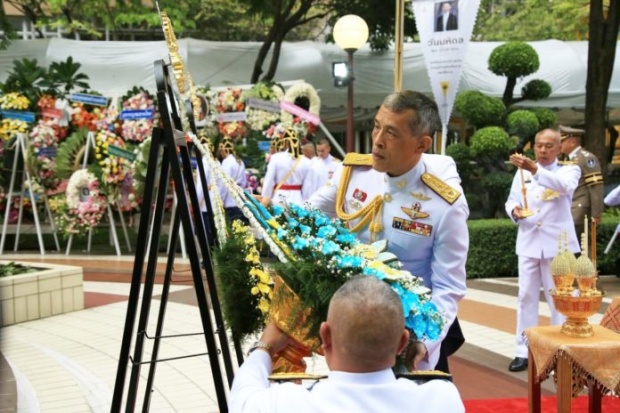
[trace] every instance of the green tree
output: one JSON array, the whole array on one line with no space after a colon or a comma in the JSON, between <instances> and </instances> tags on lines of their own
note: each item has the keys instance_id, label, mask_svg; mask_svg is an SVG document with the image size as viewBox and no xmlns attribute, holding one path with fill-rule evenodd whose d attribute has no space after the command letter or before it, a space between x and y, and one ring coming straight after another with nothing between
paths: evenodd
<instances>
[{"instance_id":1,"label":"green tree","mask_svg":"<svg viewBox=\"0 0 620 413\"><path fill-rule=\"evenodd\" d=\"M585 142L589 149L601 160L604 176L607 169L608 149L605 144L606 113L609 88L615 60L617 40L620 26L620 1L591 0L590 6L588 52L588 66L586 88L585 125L586 129ZM607 2L607 8L603 4Z\"/></svg>"}]
</instances>

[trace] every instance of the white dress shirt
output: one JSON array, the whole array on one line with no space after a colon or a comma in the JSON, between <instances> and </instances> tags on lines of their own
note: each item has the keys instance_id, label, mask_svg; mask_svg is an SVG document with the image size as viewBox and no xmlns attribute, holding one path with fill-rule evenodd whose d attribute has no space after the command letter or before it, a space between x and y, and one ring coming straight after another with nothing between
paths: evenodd
<instances>
[{"instance_id":1,"label":"white dress shirt","mask_svg":"<svg viewBox=\"0 0 620 413\"><path fill-rule=\"evenodd\" d=\"M434 380L421 385L407 379L396 379L390 369L369 373L350 373L339 371L330 371L328 379L309 385L287 383L270 385L268 379L272 365L269 354L261 350L256 350L248 357L235 375L229 401L229 413L338 413L353 412L357 413L394 412L423 412L460 413L465 411L461 398L454 384L448 381Z\"/></svg>"}]
</instances>

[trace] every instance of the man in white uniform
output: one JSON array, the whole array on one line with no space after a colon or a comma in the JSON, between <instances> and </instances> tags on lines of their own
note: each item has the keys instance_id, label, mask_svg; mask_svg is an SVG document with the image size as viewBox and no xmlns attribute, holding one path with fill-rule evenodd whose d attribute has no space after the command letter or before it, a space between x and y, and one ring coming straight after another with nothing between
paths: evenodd
<instances>
[{"instance_id":1,"label":"man in white uniform","mask_svg":"<svg viewBox=\"0 0 620 413\"><path fill-rule=\"evenodd\" d=\"M571 200L581 174L579 167L575 165L560 165L556 159L560 152L560 135L557 131L546 129L537 133L535 140L535 149L536 162L526 157L517 154L511 155L510 162L517 167L523 169L523 183L520 170L515 175L509 196L505 204L506 212L518 226L516 249L518 259L519 283L516 340L516 356L509 365L509 370L514 372L526 370L528 366L528 349L523 333L525 329L538 325L540 288L542 287L551 312L551 325L558 325L564 323L564 318L555 308L549 292L554 286L549 266L552 260L558 253L558 241L560 234L564 232L568 233L569 249L573 252L578 252L579 248L571 213ZM527 206L532 215L524 213L525 205L522 190L524 184L526 189Z\"/></svg>"},{"instance_id":2,"label":"man in white uniform","mask_svg":"<svg viewBox=\"0 0 620 413\"><path fill-rule=\"evenodd\" d=\"M330 371L328 379L308 386L290 383L269 385L268 377L272 370L272 356L284 349L290 342L289 337L271 323L263 333L260 341L253 345L247 358L235 376L229 402L230 413L314 412L394 412L419 411L456 413L465 411L457 389L450 381L434 380L421 385L407 379L397 379L391 369L395 362L396 356L402 352L408 341L408 332L404 328L404 317L401 302L397 295L387 284L374 277L362 276L347 281L332 297L326 321L319 327L323 351Z\"/></svg>"},{"instance_id":3,"label":"man in white uniform","mask_svg":"<svg viewBox=\"0 0 620 413\"><path fill-rule=\"evenodd\" d=\"M423 155L430 147L439 119L436 103L420 93L404 91L392 93L385 99L375 118L372 154L366 155L351 153L346 156L342 167L335 172L333 179L315 193L309 201L311 205L347 221L363 243L384 239L388 241L388 250L397 255L406 270L423 279L426 286L432 290L432 300L448 320L437 341L424 343L427 353L418 367L422 369L435 369L449 372L447 357L458 349L464 340L456 318L458 301L466 294L465 265L469 243L467 220L469 211L462 193L439 178L440 174L449 174L452 183L459 181L453 161L448 157Z\"/></svg>"},{"instance_id":4,"label":"man in white uniform","mask_svg":"<svg viewBox=\"0 0 620 413\"><path fill-rule=\"evenodd\" d=\"M219 154L221 159L222 167L225 173L233 179L240 188L245 189L247 186L247 176L244 162L236 155L233 141L228 138L224 138L219 146ZM224 185L218 182L219 192L223 203L226 216L230 222L237 219L249 225L248 219L243 214L240 209L236 204L233 197L228 192Z\"/></svg>"},{"instance_id":5,"label":"man in white uniform","mask_svg":"<svg viewBox=\"0 0 620 413\"><path fill-rule=\"evenodd\" d=\"M300 142L295 132L290 128L282 139L283 151L272 154L269 161L266 174L263 181L262 196L272 198L274 203L281 204L287 202L302 205L304 201L308 199L312 193L315 187L315 178L311 160L300 154Z\"/></svg>"}]
</instances>

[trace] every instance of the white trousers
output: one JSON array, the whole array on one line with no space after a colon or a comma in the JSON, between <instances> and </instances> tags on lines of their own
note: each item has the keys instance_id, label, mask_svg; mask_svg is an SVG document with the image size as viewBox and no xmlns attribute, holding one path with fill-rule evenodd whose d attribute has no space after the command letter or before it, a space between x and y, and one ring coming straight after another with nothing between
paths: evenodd
<instances>
[{"instance_id":1,"label":"white trousers","mask_svg":"<svg viewBox=\"0 0 620 413\"><path fill-rule=\"evenodd\" d=\"M551 325L561 325L565 321L565 317L555 309L550 291L555 288L549 267L552 259L538 259L521 256L518 256L518 284L519 288L518 293L517 319L516 338L516 357L528 358L528 352L527 344L523 332L528 328L538 326L540 289L542 285L546 300L549 306L551 315Z\"/></svg>"}]
</instances>

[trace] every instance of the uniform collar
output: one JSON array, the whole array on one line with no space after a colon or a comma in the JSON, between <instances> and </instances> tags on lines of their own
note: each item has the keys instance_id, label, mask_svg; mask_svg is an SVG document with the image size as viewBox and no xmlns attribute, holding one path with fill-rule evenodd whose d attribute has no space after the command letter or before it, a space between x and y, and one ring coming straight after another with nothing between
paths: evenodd
<instances>
[{"instance_id":1,"label":"uniform collar","mask_svg":"<svg viewBox=\"0 0 620 413\"><path fill-rule=\"evenodd\" d=\"M581 151L581 146L577 146L568 156L568 157L571 161L577 154L580 149Z\"/></svg>"},{"instance_id":2,"label":"uniform collar","mask_svg":"<svg viewBox=\"0 0 620 413\"><path fill-rule=\"evenodd\" d=\"M540 164L538 164L538 166L549 171L553 171L559 167L559 163L556 159L554 162L548 165L544 166Z\"/></svg>"},{"instance_id":3,"label":"uniform collar","mask_svg":"<svg viewBox=\"0 0 620 413\"><path fill-rule=\"evenodd\" d=\"M345 382L352 384L372 384L385 383L397 380L391 368L380 370L380 371L365 373L353 373L341 371L331 371L329 374L329 381Z\"/></svg>"},{"instance_id":4,"label":"uniform collar","mask_svg":"<svg viewBox=\"0 0 620 413\"><path fill-rule=\"evenodd\" d=\"M413 183L419 181L421 174L424 172L425 168L421 157L418 162L414 167L404 174L397 177L391 177L386 173L384 173L384 180L388 185L390 191L395 191L402 190L408 187Z\"/></svg>"}]
</instances>

